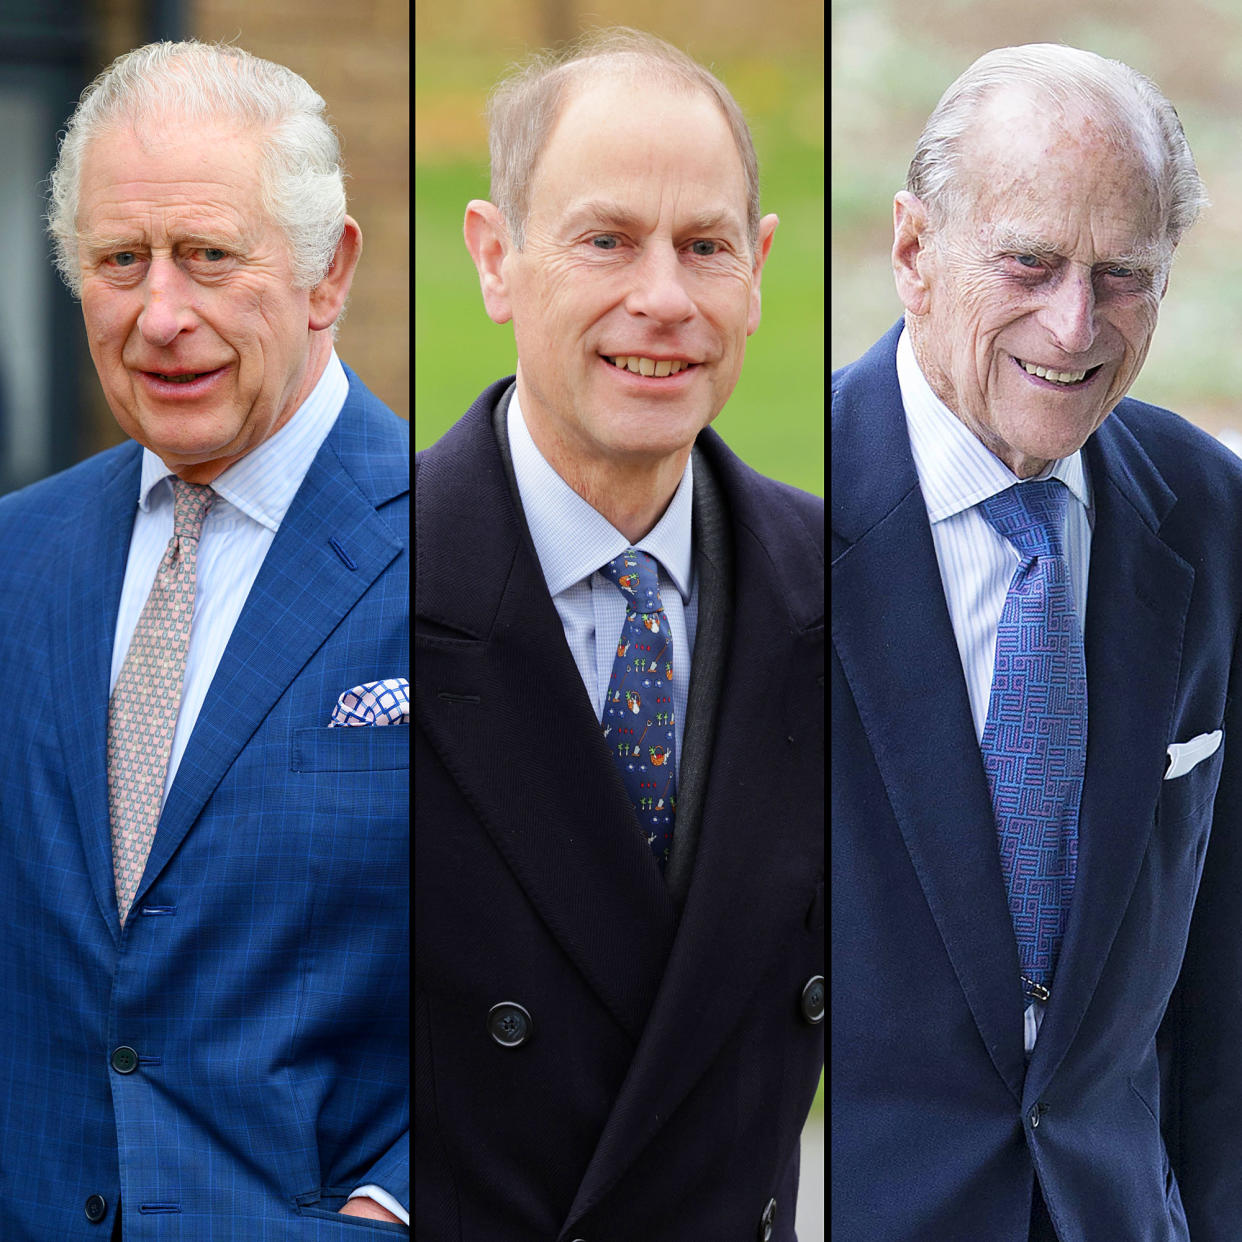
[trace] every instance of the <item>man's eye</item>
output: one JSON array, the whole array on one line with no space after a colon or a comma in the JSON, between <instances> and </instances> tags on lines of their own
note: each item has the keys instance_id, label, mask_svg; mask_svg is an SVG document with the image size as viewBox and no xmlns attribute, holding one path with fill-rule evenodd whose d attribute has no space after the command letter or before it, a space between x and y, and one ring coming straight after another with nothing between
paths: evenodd
<instances>
[{"instance_id":1,"label":"man's eye","mask_svg":"<svg viewBox=\"0 0 1242 1242\"><path fill-rule=\"evenodd\" d=\"M1015 256L1017 262L1024 267L1032 268L1036 268L1040 266L1040 261L1038 257L1030 254L1023 254Z\"/></svg>"},{"instance_id":2,"label":"man's eye","mask_svg":"<svg viewBox=\"0 0 1242 1242\"><path fill-rule=\"evenodd\" d=\"M118 252L110 257L110 262L116 266L121 267L128 267L138 260L136 256L133 252Z\"/></svg>"},{"instance_id":3,"label":"man's eye","mask_svg":"<svg viewBox=\"0 0 1242 1242\"><path fill-rule=\"evenodd\" d=\"M1119 278L1129 278L1135 275L1134 270L1123 266L1114 266L1107 269L1108 275Z\"/></svg>"},{"instance_id":4,"label":"man's eye","mask_svg":"<svg viewBox=\"0 0 1242 1242\"><path fill-rule=\"evenodd\" d=\"M691 245L691 249L696 256L706 257L716 254L720 248L717 242L707 240L696 240Z\"/></svg>"},{"instance_id":5,"label":"man's eye","mask_svg":"<svg viewBox=\"0 0 1242 1242\"><path fill-rule=\"evenodd\" d=\"M192 252L193 256L209 263L219 263L228 257L228 253L222 249L210 247L197 247Z\"/></svg>"},{"instance_id":6,"label":"man's eye","mask_svg":"<svg viewBox=\"0 0 1242 1242\"><path fill-rule=\"evenodd\" d=\"M612 250L616 248L618 244L616 237L609 235L601 235L592 239L592 244L597 248L603 250Z\"/></svg>"}]
</instances>

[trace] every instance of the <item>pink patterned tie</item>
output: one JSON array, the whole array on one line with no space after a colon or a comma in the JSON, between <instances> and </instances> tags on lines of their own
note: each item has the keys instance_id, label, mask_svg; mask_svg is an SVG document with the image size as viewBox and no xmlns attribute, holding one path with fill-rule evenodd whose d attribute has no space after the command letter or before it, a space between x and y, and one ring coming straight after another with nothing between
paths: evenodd
<instances>
[{"instance_id":1,"label":"pink patterned tie","mask_svg":"<svg viewBox=\"0 0 1242 1242\"><path fill-rule=\"evenodd\" d=\"M196 485L174 478L174 530L141 613L109 705L107 752L110 818L116 891L121 924L125 921L145 867L162 808L164 783L181 700L194 603L198 543L205 515L215 496L208 485Z\"/></svg>"}]
</instances>

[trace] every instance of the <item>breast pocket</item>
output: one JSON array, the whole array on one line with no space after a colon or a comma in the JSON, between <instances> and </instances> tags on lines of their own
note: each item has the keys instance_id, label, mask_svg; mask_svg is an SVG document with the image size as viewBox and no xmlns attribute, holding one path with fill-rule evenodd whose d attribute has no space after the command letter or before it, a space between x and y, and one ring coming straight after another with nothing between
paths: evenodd
<instances>
[{"instance_id":1,"label":"breast pocket","mask_svg":"<svg viewBox=\"0 0 1242 1242\"><path fill-rule=\"evenodd\" d=\"M383 726L325 727L309 727L294 730L291 750L290 767L294 773L409 770L409 725L388 725Z\"/></svg>"},{"instance_id":2,"label":"breast pocket","mask_svg":"<svg viewBox=\"0 0 1242 1242\"><path fill-rule=\"evenodd\" d=\"M1163 826L1178 824L1191 819L1202 818L1208 822L1221 775L1228 738L1224 735L1214 753L1203 759L1185 774L1163 781L1158 806L1158 823Z\"/></svg>"}]
</instances>

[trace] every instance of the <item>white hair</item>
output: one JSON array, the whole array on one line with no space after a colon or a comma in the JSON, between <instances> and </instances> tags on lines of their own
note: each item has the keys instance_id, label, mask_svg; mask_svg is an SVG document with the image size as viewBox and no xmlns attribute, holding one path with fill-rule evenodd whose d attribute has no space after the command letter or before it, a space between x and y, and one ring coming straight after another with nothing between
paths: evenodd
<instances>
[{"instance_id":1,"label":"white hair","mask_svg":"<svg viewBox=\"0 0 1242 1242\"><path fill-rule=\"evenodd\" d=\"M54 242L56 265L74 297L81 295L77 218L83 157L91 141L106 132L132 128L139 131L155 121L236 120L253 129L260 146L261 205L286 238L296 289L313 289L327 273L344 228L346 201L339 138L325 117L326 103L305 80L288 68L254 56L235 46L191 42L154 42L120 56L85 89L61 139L57 161L50 177L48 231Z\"/></svg>"},{"instance_id":2,"label":"white hair","mask_svg":"<svg viewBox=\"0 0 1242 1242\"><path fill-rule=\"evenodd\" d=\"M1021 89L1050 111L1068 116L1087 116L1117 145L1132 148L1138 141L1149 155L1163 210L1167 242L1174 246L1197 219L1208 200L1176 110L1149 78L1121 62L1060 44L1032 44L989 51L978 59L946 90L924 127L908 171L906 189L922 201L934 224L941 226L962 215L965 207L959 173L962 138L976 126L981 107L1003 90Z\"/></svg>"}]
</instances>

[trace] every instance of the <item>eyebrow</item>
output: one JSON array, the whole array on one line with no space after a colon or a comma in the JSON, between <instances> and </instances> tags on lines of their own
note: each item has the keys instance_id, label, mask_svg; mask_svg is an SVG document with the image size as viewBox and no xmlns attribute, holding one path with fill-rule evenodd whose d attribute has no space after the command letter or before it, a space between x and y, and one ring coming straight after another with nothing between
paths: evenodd
<instances>
[{"instance_id":1,"label":"eyebrow","mask_svg":"<svg viewBox=\"0 0 1242 1242\"><path fill-rule=\"evenodd\" d=\"M78 243L94 254L120 252L143 247L149 244L137 234L109 234L80 232L76 233ZM191 245L235 249L244 245L244 240L238 236L226 233L191 232L176 235L173 243L178 246Z\"/></svg>"},{"instance_id":2,"label":"eyebrow","mask_svg":"<svg viewBox=\"0 0 1242 1242\"><path fill-rule=\"evenodd\" d=\"M641 232L646 226L646 222L634 212L623 205L612 200L595 199L580 203L570 211L565 220L565 228L572 228L590 221ZM740 236L743 231L739 217L732 210L721 208L701 211L679 222L679 232L696 232L731 231Z\"/></svg>"},{"instance_id":3,"label":"eyebrow","mask_svg":"<svg viewBox=\"0 0 1242 1242\"><path fill-rule=\"evenodd\" d=\"M993 237L993 247L996 251L1030 255L1043 259L1063 257L1061 251L1048 241L1024 234L1012 229L1002 228ZM1155 270L1165 261L1165 249L1159 244L1154 244L1100 260L1095 266L1122 266L1143 270Z\"/></svg>"}]
</instances>

